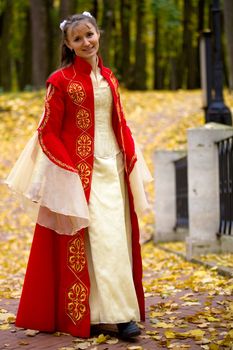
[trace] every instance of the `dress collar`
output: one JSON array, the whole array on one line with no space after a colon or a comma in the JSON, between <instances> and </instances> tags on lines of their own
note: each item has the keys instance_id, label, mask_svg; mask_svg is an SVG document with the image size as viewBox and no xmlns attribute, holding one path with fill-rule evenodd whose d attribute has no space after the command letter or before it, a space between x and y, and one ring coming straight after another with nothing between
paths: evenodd
<instances>
[{"instance_id":1,"label":"dress collar","mask_svg":"<svg viewBox=\"0 0 233 350\"><path fill-rule=\"evenodd\" d=\"M92 70L92 66L85 60L82 58L78 56L75 56L74 63L73 62L75 70L75 71L82 72L86 74L90 74ZM98 66L102 72L103 65L102 60L98 55Z\"/></svg>"}]
</instances>

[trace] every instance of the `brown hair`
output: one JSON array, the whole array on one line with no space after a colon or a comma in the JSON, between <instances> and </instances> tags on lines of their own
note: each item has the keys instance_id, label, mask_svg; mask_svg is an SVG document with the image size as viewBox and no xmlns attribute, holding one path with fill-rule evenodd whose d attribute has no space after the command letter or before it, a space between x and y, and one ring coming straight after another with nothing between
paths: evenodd
<instances>
[{"instance_id":1,"label":"brown hair","mask_svg":"<svg viewBox=\"0 0 233 350\"><path fill-rule=\"evenodd\" d=\"M64 21L62 22L65 22L62 31L61 52L61 64L60 62L61 67L67 66L73 62L75 55L74 51L69 49L66 43L68 39L67 38L67 31L70 26L74 27L76 25L81 21L85 20L92 24L95 28L98 33L99 29L96 20L93 16L89 16L84 14L76 14L71 16L70 16Z\"/></svg>"}]
</instances>

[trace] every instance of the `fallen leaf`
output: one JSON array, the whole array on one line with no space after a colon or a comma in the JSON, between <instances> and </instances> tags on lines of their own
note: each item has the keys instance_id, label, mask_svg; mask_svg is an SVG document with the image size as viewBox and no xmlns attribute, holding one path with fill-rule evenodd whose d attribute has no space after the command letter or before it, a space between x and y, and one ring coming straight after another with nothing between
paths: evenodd
<instances>
[{"instance_id":1,"label":"fallen leaf","mask_svg":"<svg viewBox=\"0 0 233 350\"><path fill-rule=\"evenodd\" d=\"M112 337L110 339L106 340L106 343L109 344L113 345L118 343L119 341L119 339Z\"/></svg>"},{"instance_id":2,"label":"fallen leaf","mask_svg":"<svg viewBox=\"0 0 233 350\"><path fill-rule=\"evenodd\" d=\"M78 349L83 350L89 348L91 346L91 342L81 342L76 345L75 346L75 350Z\"/></svg>"},{"instance_id":3,"label":"fallen leaf","mask_svg":"<svg viewBox=\"0 0 233 350\"><path fill-rule=\"evenodd\" d=\"M29 329L28 329L23 333L27 336L33 337L36 336L39 332L40 331Z\"/></svg>"}]
</instances>

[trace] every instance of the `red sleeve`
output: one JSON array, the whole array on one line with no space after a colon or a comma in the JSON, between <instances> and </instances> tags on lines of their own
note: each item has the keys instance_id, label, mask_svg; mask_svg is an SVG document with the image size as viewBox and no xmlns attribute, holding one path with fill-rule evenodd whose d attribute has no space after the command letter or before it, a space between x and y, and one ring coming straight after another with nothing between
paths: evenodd
<instances>
[{"instance_id":1,"label":"red sleeve","mask_svg":"<svg viewBox=\"0 0 233 350\"><path fill-rule=\"evenodd\" d=\"M40 144L43 151L50 160L57 165L65 169L73 172L77 172L65 147L60 138L60 134L63 120L64 116L64 94L59 87L50 84L48 87L46 99L45 104L45 109L43 119L42 119L38 128L38 135Z\"/></svg>"}]
</instances>

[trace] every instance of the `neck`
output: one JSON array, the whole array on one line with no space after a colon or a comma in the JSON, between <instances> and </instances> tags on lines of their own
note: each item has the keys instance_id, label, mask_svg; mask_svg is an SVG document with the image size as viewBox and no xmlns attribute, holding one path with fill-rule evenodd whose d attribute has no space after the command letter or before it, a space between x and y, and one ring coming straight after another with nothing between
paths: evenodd
<instances>
[{"instance_id":1,"label":"neck","mask_svg":"<svg viewBox=\"0 0 233 350\"><path fill-rule=\"evenodd\" d=\"M98 60L97 55L94 56L89 59L86 59L87 62L91 65L92 69L94 72L95 73L97 68L98 62Z\"/></svg>"}]
</instances>

